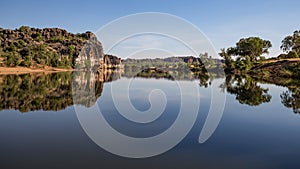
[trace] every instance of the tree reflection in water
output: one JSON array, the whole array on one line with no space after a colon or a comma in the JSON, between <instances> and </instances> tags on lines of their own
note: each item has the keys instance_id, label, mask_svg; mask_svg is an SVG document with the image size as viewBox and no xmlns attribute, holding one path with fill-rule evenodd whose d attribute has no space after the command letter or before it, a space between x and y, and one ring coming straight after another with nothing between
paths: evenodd
<instances>
[{"instance_id":1,"label":"tree reflection in water","mask_svg":"<svg viewBox=\"0 0 300 169\"><path fill-rule=\"evenodd\" d=\"M255 81L249 76L243 76L245 77L239 76L227 76L226 79L226 86L227 92L231 94L236 95L236 100L237 100L242 104L246 104L252 106L256 106L261 104L264 103L270 102L270 101L272 97L268 92L269 89L266 89L259 86L256 81Z\"/></svg>"},{"instance_id":2,"label":"tree reflection in water","mask_svg":"<svg viewBox=\"0 0 300 169\"><path fill-rule=\"evenodd\" d=\"M207 88L215 78L224 78L221 76L202 73L194 74L189 73L185 74L177 71L155 71L145 70L137 73L133 77L131 72L128 73L116 70L100 70L97 72L74 72L44 73L40 73L16 75L0 75L0 110L13 109L23 112L38 110L50 111L51 110L56 111L64 109L69 106L76 104L82 105L88 107L94 105L97 100L101 95L104 83L116 80L121 78L121 76L129 78L135 77L144 78L154 78L158 79L162 78L170 80L199 80L199 86L202 87ZM229 76L226 76L224 84L220 86L223 92L225 90L230 94L235 95L240 104L246 104L252 106L257 106L264 103L270 102L272 97L269 93L269 89L261 87L258 82L249 76L242 76L233 75ZM281 102L285 107L292 109L294 113L300 114L300 93L299 80L292 79L281 79L276 83L268 81L262 83L270 83L289 88L284 92L280 94Z\"/></svg>"},{"instance_id":3,"label":"tree reflection in water","mask_svg":"<svg viewBox=\"0 0 300 169\"><path fill-rule=\"evenodd\" d=\"M300 114L300 87L296 87L298 88L293 88L288 90L284 92L280 95L282 104L288 108L292 108L294 113L299 114Z\"/></svg>"},{"instance_id":4,"label":"tree reflection in water","mask_svg":"<svg viewBox=\"0 0 300 169\"><path fill-rule=\"evenodd\" d=\"M6 109L14 109L23 112L38 110L51 111L49 110L58 111L74 104L73 94L80 88L85 88L85 95L82 96L80 102L76 102L76 104L80 104L87 107L94 105L96 101L101 95L103 88L103 83L109 81L118 79L121 75L114 71L101 71L96 73L90 72L72 72L46 73L40 73L15 75L0 75L0 111ZM76 93L80 95L81 93Z\"/></svg>"}]
</instances>

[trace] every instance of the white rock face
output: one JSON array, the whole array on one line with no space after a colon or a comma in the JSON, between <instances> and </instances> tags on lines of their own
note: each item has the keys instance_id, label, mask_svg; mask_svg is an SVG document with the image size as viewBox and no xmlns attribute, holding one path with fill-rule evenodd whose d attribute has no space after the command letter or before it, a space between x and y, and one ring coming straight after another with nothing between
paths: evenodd
<instances>
[{"instance_id":1,"label":"white rock face","mask_svg":"<svg viewBox=\"0 0 300 169\"><path fill-rule=\"evenodd\" d=\"M91 36L82 49L79 55L76 59L76 69L90 69L90 70L94 69L98 69L103 61L104 55L102 45L97 39L94 34L91 34Z\"/></svg>"}]
</instances>

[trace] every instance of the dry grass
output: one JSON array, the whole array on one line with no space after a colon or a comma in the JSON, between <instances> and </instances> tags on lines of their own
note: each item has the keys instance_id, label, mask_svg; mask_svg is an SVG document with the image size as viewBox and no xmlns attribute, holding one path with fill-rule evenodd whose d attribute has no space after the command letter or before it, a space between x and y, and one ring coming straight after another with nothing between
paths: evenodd
<instances>
[{"instance_id":1,"label":"dry grass","mask_svg":"<svg viewBox=\"0 0 300 169\"><path fill-rule=\"evenodd\" d=\"M275 60L277 59L272 60L268 60L261 62L264 63L272 63L286 60L289 61L300 61L300 58L287 58L285 59L281 59Z\"/></svg>"}]
</instances>

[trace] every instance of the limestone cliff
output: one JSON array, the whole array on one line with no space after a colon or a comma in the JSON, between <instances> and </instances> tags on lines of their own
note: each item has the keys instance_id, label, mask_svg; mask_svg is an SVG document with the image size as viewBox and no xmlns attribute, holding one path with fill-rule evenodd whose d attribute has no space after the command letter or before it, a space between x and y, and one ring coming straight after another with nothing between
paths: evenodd
<instances>
[{"instance_id":1,"label":"limestone cliff","mask_svg":"<svg viewBox=\"0 0 300 169\"><path fill-rule=\"evenodd\" d=\"M78 69L97 69L103 64L102 61L104 59L104 55L102 45L98 40L96 36L92 33L91 32L87 32L87 37L89 38L85 43L80 52L77 56L75 60L76 64L75 67Z\"/></svg>"}]
</instances>

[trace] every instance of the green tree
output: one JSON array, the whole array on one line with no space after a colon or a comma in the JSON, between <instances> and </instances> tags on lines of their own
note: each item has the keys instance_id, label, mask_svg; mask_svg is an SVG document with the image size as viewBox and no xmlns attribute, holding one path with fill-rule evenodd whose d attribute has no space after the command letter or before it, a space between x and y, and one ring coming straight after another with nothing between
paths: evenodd
<instances>
[{"instance_id":1,"label":"green tree","mask_svg":"<svg viewBox=\"0 0 300 169\"><path fill-rule=\"evenodd\" d=\"M10 52L8 52L5 54L4 63L8 66L17 66L19 65L21 60L21 56L18 52L14 51Z\"/></svg>"},{"instance_id":2,"label":"green tree","mask_svg":"<svg viewBox=\"0 0 300 169\"><path fill-rule=\"evenodd\" d=\"M32 35L32 37L35 41L40 42L43 40L42 34L38 32L37 33Z\"/></svg>"},{"instance_id":3,"label":"green tree","mask_svg":"<svg viewBox=\"0 0 300 169\"><path fill-rule=\"evenodd\" d=\"M75 53L75 46L74 45L70 45L69 47L68 45L68 51L70 56L72 57Z\"/></svg>"},{"instance_id":4,"label":"green tree","mask_svg":"<svg viewBox=\"0 0 300 169\"><path fill-rule=\"evenodd\" d=\"M17 48L21 48L25 46L26 44L24 40L21 39L17 41L15 45Z\"/></svg>"},{"instance_id":5,"label":"green tree","mask_svg":"<svg viewBox=\"0 0 300 169\"><path fill-rule=\"evenodd\" d=\"M249 55L251 63L252 62L257 61L257 60L262 54L269 53L268 50L272 45L270 41L261 39L262 38L256 37L251 37L247 38L243 38L239 40L240 41L236 43L236 47L234 47L228 48L228 49L227 53L230 55L236 56L244 58Z\"/></svg>"},{"instance_id":6,"label":"green tree","mask_svg":"<svg viewBox=\"0 0 300 169\"><path fill-rule=\"evenodd\" d=\"M31 49L33 52L34 53L33 58L38 64L47 65L48 60L46 59L50 56L48 56L49 53L47 51L47 46L45 45L38 45L31 48Z\"/></svg>"},{"instance_id":7,"label":"green tree","mask_svg":"<svg viewBox=\"0 0 300 169\"><path fill-rule=\"evenodd\" d=\"M24 56L24 59L22 63L21 64L26 67L28 67L32 66L32 56L31 55L28 55Z\"/></svg>"},{"instance_id":8,"label":"green tree","mask_svg":"<svg viewBox=\"0 0 300 169\"><path fill-rule=\"evenodd\" d=\"M52 37L50 40L50 42L55 43L63 43L65 39L63 38L65 37L59 36L54 36L56 37Z\"/></svg>"},{"instance_id":9,"label":"green tree","mask_svg":"<svg viewBox=\"0 0 300 169\"><path fill-rule=\"evenodd\" d=\"M50 66L54 67L58 67L60 64L59 56L60 57L57 53L52 53L50 61Z\"/></svg>"},{"instance_id":10,"label":"green tree","mask_svg":"<svg viewBox=\"0 0 300 169\"><path fill-rule=\"evenodd\" d=\"M233 70L235 68L233 59L232 58L230 54L227 52L229 52L228 48L227 50L224 48L222 48L220 53L219 54L223 59L224 57L225 63L225 72L227 72Z\"/></svg>"},{"instance_id":11,"label":"green tree","mask_svg":"<svg viewBox=\"0 0 300 169\"><path fill-rule=\"evenodd\" d=\"M299 57L298 53L294 50L291 51L287 54L287 58L299 58Z\"/></svg>"},{"instance_id":12,"label":"green tree","mask_svg":"<svg viewBox=\"0 0 300 169\"><path fill-rule=\"evenodd\" d=\"M19 29L19 31L26 33L29 33L30 31L30 27L28 26L21 26Z\"/></svg>"},{"instance_id":13,"label":"green tree","mask_svg":"<svg viewBox=\"0 0 300 169\"><path fill-rule=\"evenodd\" d=\"M298 55L300 55L300 30L295 30L297 31L294 31L293 35L290 35L286 37L282 40L282 44L280 48L285 52L293 51L297 52Z\"/></svg>"},{"instance_id":14,"label":"green tree","mask_svg":"<svg viewBox=\"0 0 300 169\"><path fill-rule=\"evenodd\" d=\"M294 58L299 58L299 56L297 52L293 50L291 51L290 51L286 54L284 53L279 55L278 57L279 59Z\"/></svg>"},{"instance_id":15,"label":"green tree","mask_svg":"<svg viewBox=\"0 0 300 169\"><path fill-rule=\"evenodd\" d=\"M252 65L252 64L251 60L249 56L246 56L245 59L245 70L247 71L251 69Z\"/></svg>"},{"instance_id":16,"label":"green tree","mask_svg":"<svg viewBox=\"0 0 300 169\"><path fill-rule=\"evenodd\" d=\"M198 55L200 56L199 57L202 64L205 64L203 65L207 68L211 68L216 67L216 64L211 55L210 57L206 51L203 55L202 53Z\"/></svg>"},{"instance_id":17,"label":"green tree","mask_svg":"<svg viewBox=\"0 0 300 169\"><path fill-rule=\"evenodd\" d=\"M241 58L240 57L236 59L238 60L235 61L235 68L239 69L240 70L245 70L246 68L245 61Z\"/></svg>"}]
</instances>

